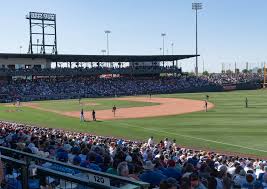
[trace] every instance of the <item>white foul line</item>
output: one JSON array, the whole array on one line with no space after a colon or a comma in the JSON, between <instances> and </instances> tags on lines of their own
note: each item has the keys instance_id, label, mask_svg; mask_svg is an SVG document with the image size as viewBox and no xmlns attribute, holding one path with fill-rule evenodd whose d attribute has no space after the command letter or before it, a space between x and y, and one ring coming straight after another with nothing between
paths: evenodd
<instances>
[{"instance_id":1,"label":"white foul line","mask_svg":"<svg viewBox=\"0 0 267 189\"><path fill-rule=\"evenodd\" d=\"M163 133L168 134L179 136L186 138L188 138L200 140L204 141L209 142L220 144L236 147L245 149L252 150L256 151L263 152L267 153L267 151L265 150L264 150L253 148L237 145L229 143L222 142L218 141L212 140L196 137L195 137L188 135L179 134L165 131L153 129L149 128L133 126L131 124L125 123L123 124L128 125L131 127L140 128L145 130L149 130L155 132Z\"/></svg>"}]
</instances>

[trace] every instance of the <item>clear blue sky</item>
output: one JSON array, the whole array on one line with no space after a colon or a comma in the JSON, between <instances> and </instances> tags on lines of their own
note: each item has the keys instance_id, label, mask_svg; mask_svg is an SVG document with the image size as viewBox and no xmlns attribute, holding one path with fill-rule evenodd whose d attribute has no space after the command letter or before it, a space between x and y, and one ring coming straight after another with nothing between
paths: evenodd
<instances>
[{"instance_id":1,"label":"clear blue sky","mask_svg":"<svg viewBox=\"0 0 267 189\"><path fill-rule=\"evenodd\" d=\"M66 53L81 54L100 54L101 49L106 49L106 44L104 30L108 29L112 31L110 38L110 54L159 54L159 49L162 45L162 39L159 35L163 32L167 33L165 48L171 52L171 42L174 42L174 54L195 54L195 17L194 13L191 9L192 0L10 0L8 1L1 1L0 12L0 23L1 27L0 44L0 52L19 52L19 45L23 46L23 52L27 52L29 40L29 27L25 15L30 11L35 11L57 13L58 50L60 54ZM267 7L267 0L202 0L203 4L203 9L199 14L199 39L200 69L202 72L202 62L204 61L206 69L210 71L220 71L223 61L228 69L231 63L232 69L236 60L238 67L244 68L247 61L249 62L251 67L258 66L262 62L267 61L267 17L266 13ZM194 64L194 59L181 62L184 68L188 71L193 70Z\"/></svg>"}]
</instances>

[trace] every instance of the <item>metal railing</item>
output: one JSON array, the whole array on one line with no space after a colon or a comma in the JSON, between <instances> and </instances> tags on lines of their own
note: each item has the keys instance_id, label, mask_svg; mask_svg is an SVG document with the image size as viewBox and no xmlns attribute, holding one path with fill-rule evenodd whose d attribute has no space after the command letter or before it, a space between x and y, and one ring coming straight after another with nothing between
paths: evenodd
<instances>
[{"instance_id":1,"label":"metal railing","mask_svg":"<svg viewBox=\"0 0 267 189\"><path fill-rule=\"evenodd\" d=\"M0 157L3 162L8 162L17 165L21 168L20 172L21 176L21 180L20 180L23 189L27 189L31 187L29 187L30 179L46 180L46 183L51 184L57 185L57 188L67 188L63 185L69 185L76 187L69 187L73 189L79 188L83 189L98 188L118 188L145 189L149 188L149 184L143 182L137 181L127 178L114 175L93 170L85 168L78 166L72 165L47 158L43 158L36 155L4 147L0 147L1 155ZM44 163L49 163L53 165L58 165L69 169L76 170L77 174L67 174L63 172L57 171L41 166ZM33 168L35 169L35 175L30 174ZM32 162L34 162L34 167L32 163Z\"/></svg>"}]
</instances>

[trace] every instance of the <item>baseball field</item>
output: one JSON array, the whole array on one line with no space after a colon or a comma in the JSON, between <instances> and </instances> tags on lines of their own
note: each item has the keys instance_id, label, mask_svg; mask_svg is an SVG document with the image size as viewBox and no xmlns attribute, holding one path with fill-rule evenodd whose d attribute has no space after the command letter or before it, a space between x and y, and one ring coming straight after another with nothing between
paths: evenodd
<instances>
[{"instance_id":1,"label":"baseball field","mask_svg":"<svg viewBox=\"0 0 267 189\"><path fill-rule=\"evenodd\" d=\"M165 138L174 139L182 146L206 150L222 152L233 154L248 155L260 157L267 157L267 90L256 90L254 91L241 91L210 93L195 93L160 95L154 95L150 100L149 96L117 98L97 99L82 99L80 104L77 99L71 100L43 101L22 103L19 108L11 104L0 104L0 119L3 120L24 123L46 127L67 129L82 132L86 132L103 136L114 136L129 139L146 141L150 136L154 136L157 141ZM209 95L208 113L204 111L204 100L206 95ZM80 122L79 118L81 107L85 112L85 122ZM91 111L96 109L96 114L97 122L91 121ZM117 107L116 115L114 116L111 110L114 105ZM248 97L248 103L249 107L245 109L245 98Z\"/></svg>"}]
</instances>

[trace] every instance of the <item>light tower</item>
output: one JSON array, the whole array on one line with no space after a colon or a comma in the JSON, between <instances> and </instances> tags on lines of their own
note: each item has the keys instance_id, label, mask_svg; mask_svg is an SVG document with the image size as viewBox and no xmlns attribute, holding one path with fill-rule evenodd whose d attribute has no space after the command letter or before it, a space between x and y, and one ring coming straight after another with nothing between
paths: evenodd
<instances>
[{"instance_id":1,"label":"light tower","mask_svg":"<svg viewBox=\"0 0 267 189\"><path fill-rule=\"evenodd\" d=\"M162 51L163 49L163 56L164 54L164 50L165 52L164 47L165 43L164 45L165 41L165 39L166 33L161 33L162 38L163 42Z\"/></svg>"},{"instance_id":2,"label":"light tower","mask_svg":"<svg viewBox=\"0 0 267 189\"><path fill-rule=\"evenodd\" d=\"M106 35L107 45L107 55L109 55L109 34L112 32L110 30L106 30L104 31Z\"/></svg>"},{"instance_id":3,"label":"light tower","mask_svg":"<svg viewBox=\"0 0 267 189\"><path fill-rule=\"evenodd\" d=\"M198 10L201 10L202 8L202 3L196 2L197 3L192 3L192 9L195 10L196 14L196 61L195 70L195 74L198 75L198 56L197 58L198 52Z\"/></svg>"},{"instance_id":4,"label":"light tower","mask_svg":"<svg viewBox=\"0 0 267 189\"><path fill-rule=\"evenodd\" d=\"M102 55L105 55L106 51L107 50L103 49L101 51Z\"/></svg>"}]
</instances>

